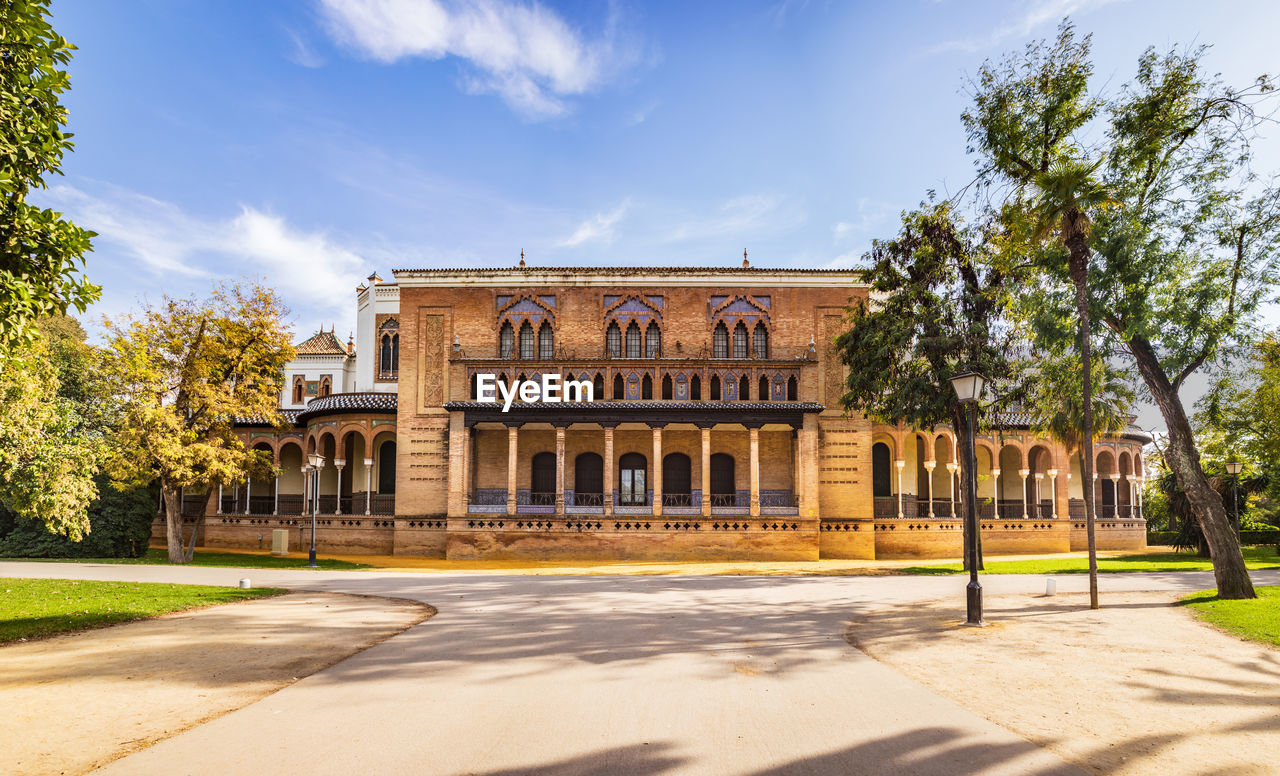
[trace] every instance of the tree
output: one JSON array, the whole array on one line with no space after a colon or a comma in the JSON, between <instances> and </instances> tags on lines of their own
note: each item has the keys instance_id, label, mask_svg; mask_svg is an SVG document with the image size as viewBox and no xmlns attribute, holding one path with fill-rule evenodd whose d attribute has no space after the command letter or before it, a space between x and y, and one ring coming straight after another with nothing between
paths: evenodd
<instances>
[{"instance_id":1,"label":"tree","mask_svg":"<svg viewBox=\"0 0 1280 776\"><path fill-rule=\"evenodd\" d=\"M200 526L198 521L184 548L179 489L240 481L249 476L268 477L275 473L269 455L248 449L231 430L237 419L247 417L280 420L279 405L283 366L294 357L290 333L282 322L287 310L272 290L256 284L225 283L216 287L208 299L166 299L162 305L112 324L109 320L106 362L122 398L125 421L120 430L120 454L113 460L112 475L115 482L140 484L159 478L166 516L169 561L177 563L191 560Z\"/></svg>"},{"instance_id":2,"label":"tree","mask_svg":"<svg viewBox=\"0 0 1280 776\"><path fill-rule=\"evenodd\" d=\"M1136 79L1107 102L1088 96L1089 37L1078 39L1065 21L1053 47L1033 43L1023 55L985 64L975 85L974 106L964 115L973 149L979 153L979 177L987 186L1010 188L1010 203L1026 209L1029 219L1055 213L1059 215L1061 252L1033 248L1029 254L1048 279L1069 278L1083 330L1088 321L1099 320L1140 374L1147 395L1160 409L1169 433L1166 461L1178 479L1210 543L1219 595L1226 598L1253 597L1253 589L1222 501L1207 482L1178 390L1190 374L1225 357L1250 327L1268 284L1274 283L1278 228L1276 187L1260 187L1249 167L1251 133L1260 119L1254 108L1273 85L1264 77L1247 89L1233 90L1203 76L1199 63L1205 49L1159 55L1150 50L1140 59ZM1086 471L1083 485L1090 491L1093 479ZM1084 169L1082 159L1102 160ZM1117 207L1101 207L1110 198Z\"/></svg>"},{"instance_id":3,"label":"tree","mask_svg":"<svg viewBox=\"0 0 1280 776\"><path fill-rule=\"evenodd\" d=\"M841 402L844 408L887 423L904 422L916 428L931 428L945 423L955 430L959 449L969 449L963 409L950 383L950 378L965 371L979 371L994 385L1012 378L1006 331L1001 328L1006 278L995 262L985 231L964 225L950 202L931 202L903 215L899 236L887 241L875 241L866 256L874 304L859 301L849 309L849 329L836 339L840 360L850 368ZM961 503L967 498L969 461L961 459ZM981 560L965 558L966 564Z\"/></svg>"},{"instance_id":4,"label":"tree","mask_svg":"<svg viewBox=\"0 0 1280 776\"><path fill-rule=\"evenodd\" d=\"M0 362L23 343L29 343L38 336L32 325L41 316L66 313L70 308L82 311L99 296L100 288L88 282L80 272L94 233L81 229L52 210L37 208L26 201L30 190L44 188L47 174L59 174L64 153L72 149L71 134L63 131L68 112L58 99L70 86L64 67L75 48L55 32L48 21L48 0L12 0L0 4Z\"/></svg>"}]
</instances>

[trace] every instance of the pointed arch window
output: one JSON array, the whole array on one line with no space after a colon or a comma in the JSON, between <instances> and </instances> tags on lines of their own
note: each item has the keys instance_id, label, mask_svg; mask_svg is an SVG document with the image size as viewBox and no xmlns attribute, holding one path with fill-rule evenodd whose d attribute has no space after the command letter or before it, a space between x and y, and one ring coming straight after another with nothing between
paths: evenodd
<instances>
[{"instance_id":1,"label":"pointed arch window","mask_svg":"<svg viewBox=\"0 0 1280 776\"><path fill-rule=\"evenodd\" d=\"M699 375L695 374L691 379L690 384L690 399L696 401L701 401L701 381Z\"/></svg>"},{"instance_id":2,"label":"pointed arch window","mask_svg":"<svg viewBox=\"0 0 1280 776\"><path fill-rule=\"evenodd\" d=\"M621 331L616 321L611 321L606 332L606 355L611 358L620 358L622 354L621 345Z\"/></svg>"},{"instance_id":3,"label":"pointed arch window","mask_svg":"<svg viewBox=\"0 0 1280 776\"><path fill-rule=\"evenodd\" d=\"M767 328L763 322L758 322L754 329L754 354L757 359L765 359L769 358L769 336Z\"/></svg>"},{"instance_id":4,"label":"pointed arch window","mask_svg":"<svg viewBox=\"0 0 1280 776\"><path fill-rule=\"evenodd\" d=\"M499 346L499 354L501 358L513 358L515 355L515 343L514 330L510 321L504 321L500 329Z\"/></svg>"},{"instance_id":5,"label":"pointed arch window","mask_svg":"<svg viewBox=\"0 0 1280 776\"><path fill-rule=\"evenodd\" d=\"M554 358L554 332L550 323L544 321L539 329L538 340L538 358L541 360L550 360Z\"/></svg>"},{"instance_id":6,"label":"pointed arch window","mask_svg":"<svg viewBox=\"0 0 1280 776\"><path fill-rule=\"evenodd\" d=\"M796 377L792 375L787 382L787 401L798 401L798 381Z\"/></svg>"},{"instance_id":7,"label":"pointed arch window","mask_svg":"<svg viewBox=\"0 0 1280 776\"><path fill-rule=\"evenodd\" d=\"M601 373L597 373L594 378L593 383L593 400L604 400L605 396L604 385L604 379Z\"/></svg>"},{"instance_id":8,"label":"pointed arch window","mask_svg":"<svg viewBox=\"0 0 1280 776\"><path fill-rule=\"evenodd\" d=\"M716 324L713 334L713 358L729 358L729 344L728 331L723 321Z\"/></svg>"},{"instance_id":9,"label":"pointed arch window","mask_svg":"<svg viewBox=\"0 0 1280 776\"><path fill-rule=\"evenodd\" d=\"M615 374L613 382L613 400L621 400L625 398L625 384L621 374Z\"/></svg>"},{"instance_id":10,"label":"pointed arch window","mask_svg":"<svg viewBox=\"0 0 1280 776\"><path fill-rule=\"evenodd\" d=\"M646 357L655 359L661 357L661 331L659 326L656 321L651 321L646 329L645 340L645 349Z\"/></svg>"},{"instance_id":11,"label":"pointed arch window","mask_svg":"<svg viewBox=\"0 0 1280 776\"><path fill-rule=\"evenodd\" d=\"M739 379L738 394L738 400L743 401L748 401L750 398L750 381L747 375L743 374Z\"/></svg>"},{"instance_id":12,"label":"pointed arch window","mask_svg":"<svg viewBox=\"0 0 1280 776\"><path fill-rule=\"evenodd\" d=\"M645 374L642 379L641 388L641 399L650 400L653 398L653 382L652 378L649 374Z\"/></svg>"},{"instance_id":13,"label":"pointed arch window","mask_svg":"<svg viewBox=\"0 0 1280 776\"><path fill-rule=\"evenodd\" d=\"M530 323L526 320L521 326L519 332L519 351L521 359L530 360L535 358L534 338L533 329Z\"/></svg>"},{"instance_id":14,"label":"pointed arch window","mask_svg":"<svg viewBox=\"0 0 1280 776\"><path fill-rule=\"evenodd\" d=\"M721 399L721 381L718 375L712 375L710 382L710 400L717 401Z\"/></svg>"},{"instance_id":15,"label":"pointed arch window","mask_svg":"<svg viewBox=\"0 0 1280 776\"><path fill-rule=\"evenodd\" d=\"M747 326L740 320L734 329L733 336L733 358L738 359L743 359L748 358L748 339Z\"/></svg>"},{"instance_id":16,"label":"pointed arch window","mask_svg":"<svg viewBox=\"0 0 1280 776\"><path fill-rule=\"evenodd\" d=\"M767 377L762 375L759 379L758 384L758 391L757 398L761 401L766 401L770 399L769 381Z\"/></svg>"},{"instance_id":17,"label":"pointed arch window","mask_svg":"<svg viewBox=\"0 0 1280 776\"><path fill-rule=\"evenodd\" d=\"M641 333L638 324L633 320L628 326L626 330L626 358L640 358L642 353L641 346Z\"/></svg>"},{"instance_id":18,"label":"pointed arch window","mask_svg":"<svg viewBox=\"0 0 1280 776\"><path fill-rule=\"evenodd\" d=\"M304 390L304 381L299 377L295 377L293 388L293 404L300 404L303 402Z\"/></svg>"},{"instance_id":19,"label":"pointed arch window","mask_svg":"<svg viewBox=\"0 0 1280 776\"><path fill-rule=\"evenodd\" d=\"M318 397L325 397L330 395L331 391L331 378L328 376L324 376L320 381L318 392Z\"/></svg>"},{"instance_id":20,"label":"pointed arch window","mask_svg":"<svg viewBox=\"0 0 1280 776\"><path fill-rule=\"evenodd\" d=\"M664 400L671 400L673 397L673 384L670 374L663 376L661 387L661 398Z\"/></svg>"}]
</instances>

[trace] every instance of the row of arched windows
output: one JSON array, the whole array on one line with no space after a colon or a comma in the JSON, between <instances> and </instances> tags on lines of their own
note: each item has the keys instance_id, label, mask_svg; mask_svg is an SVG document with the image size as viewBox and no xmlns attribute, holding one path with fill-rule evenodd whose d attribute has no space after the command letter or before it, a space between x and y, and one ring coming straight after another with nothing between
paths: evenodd
<instances>
[{"instance_id":1,"label":"row of arched windows","mask_svg":"<svg viewBox=\"0 0 1280 776\"><path fill-rule=\"evenodd\" d=\"M740 359L753 358L764 359L769 358L769 332L763 321L757 322L754 328L754 334L749 337L748 329L745 323L740 320L735 326L732 333L732 356L730 348L730 332L724 321L719 321L713 332L713 358L724 359L731 358Z\"/></svg>"},{"instance_id":2,"label":"row of arched windows","mask_svg":"<svg viewBox=\"0 0 1280 776\"><path fill-rule=\"evenodd\" d=\"M519 358L525 360L549 360L554 358L554 331L550 323L545 320L539 327L536 338L532 324L527 320L521 324L518 335L518 350ZM501 358L515 358L517 353L517 337L516 332L510 321L504 321L499 334L499 354Z\"/></svg>"},{"instance_id":3,"label":"row of arched windows","mask_svg":"<svg viewBox=\"0 0 1280 776\"><path fill-rule=\"evenodd\" d=\"M626 328L624 351L622 331L617 321L611 321L606 330L606 355L611 358L660 358L662 350L661 329L655 320L648 324L642 340L640 325L635 321L631 321Z\"/></svg>"},{"instance_id":4,"label":"row of arched windows","mask_svg":"<svg viewBox=\"0 0 1280 776\"><path fill-rule=\"evenodd\" d=\"M752 382L748 375L742 375L735 381L731 378L722 379L719 375L712 375L709 381L709 401L733 400L742 401L752 401ZM597 373L593 379L593 397L597 400L623 400L627 398L626 381L621 373L615 374L609 396L605 392L605 381L602 374ZM772 400L769 377L761 375L756 383L755 398L758 402ZM674 382L670 373L662 376L659 386L661 400L674 400ZM640 380L640 400L650 400L654 398L654 381L651 375L645 373ZM702 378L696 374L689 379L689 400L702 401ZM793 375L788 378L786 384L786 401L798 401L798 379ZM477 396L476 378L473 374L470 383L470 398L475 400ZM522 373L517 379L523 381L529 378ZM573 379L570 374L566 379Z\"/></svg>"},{"instance_id":5,"label":"row of arched windows","mask_svg":"<svg viewBox=\"0 0 1280 776\"><path fill-rule=\"evenodd\" d=\"M647 505L652 497L649 459L639 452L627 452L619 456L615 477L619 504L625 506ZM663 482L663 504L669 506L692 506L692 461L688 455L676 452L665 455L661 462ZM604 460L598 453L588 452L577 455L574 462L574 504L581 506L596 506L602 504ZM702 495L710 500L714 506L733 506L736 502L735 460L730 454L714 453L710 456L709 493ZM537 504L553 504L556 486L556 454L551 452L539 452L532 457L530 469L530 502Z\"/></svg>"}]
</instances>

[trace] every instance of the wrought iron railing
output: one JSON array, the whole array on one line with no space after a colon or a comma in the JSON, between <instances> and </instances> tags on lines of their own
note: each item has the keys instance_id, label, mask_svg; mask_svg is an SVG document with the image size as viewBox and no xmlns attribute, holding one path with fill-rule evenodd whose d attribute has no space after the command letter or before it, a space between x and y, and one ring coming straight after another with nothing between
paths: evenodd
<instances>
[{"instance_id":1,"label":"wrought iron railing","mask_svg":"<svg viewBox=\"0 0 1280 776\"><path fill-rule=\"evenodd\" d=\"M737 494L718 494L712 493L710 496L711 507L734 507L739 506Z\"/></svg>"},{"instance_id":2,"label":"wrought iron railing","mask_svg":"<svg viewBox=\"0 0 1280 776\"><path fill-rule=\"evenodd\" d=\"M395 511L395 494L376 494L372 496L371 513L377 515L392 515Z\"/></svg>"},{"instance_id":3,"label":"wrought iron railing","mask_svg":"<svg viewBox=\"0 0 1280 776\"><path fill-rule=\"evenodd\" d=\"M761 493L759 496L759 505L763 508L776 508L797 507L798 503L794 494L790 493Z\"/></svg>"},{"instance_id":4,"label":"wrought iron railing","mask_svg":"<svg viewBox=\"0 0 1280 776\"><path fill-rule=\"evenodd\" d=\"M588 493L575 491L573 498L573 505L587 507L603 507L603 493Z\"/></svg>"},{"instance_id":5,"label":"wrought iron railing","mask_svg":"<svg viewBox=\"0 0 1280 776\"><path fill-rule=\"evenodd\" d=\"M692 494L686 493L663 493L662 498L662 502L663 506L681 507L682 506L690 507L694 505Z\"/></svg>"}]
</instances>

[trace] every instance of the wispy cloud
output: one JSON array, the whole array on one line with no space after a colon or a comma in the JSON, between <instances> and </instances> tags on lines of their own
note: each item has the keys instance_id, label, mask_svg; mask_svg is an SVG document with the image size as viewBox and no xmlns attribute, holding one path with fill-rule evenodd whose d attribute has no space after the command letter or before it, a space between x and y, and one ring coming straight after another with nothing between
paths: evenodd
<instances>
[{"instance_id":1,"label":"wispy cloud","mask_svg":"<svg viewBox=\"0 0 1280 776\"><path fill-rule=\"evenodd\" d=\"M688 220L667 235L666 242L672 242L717 237L758 235L763 231L775 231L791 227L803 220L803 212L795 205L777 196L760 194L752 194L733 198L725 202L715 213Z\"/></svg>"},{"instance_id":2,"label":"wispy cloud","mask_svg":"<svg viewBox=\"0 0 1280 776\"><path fill-rule=\"evenodd\" d=\"M986 34L948 41L931 48L928 53L961 52L979 52L987 50L1009 39L1026 37L1045 24L1054 23L1066 16L1088 12L1123 0L1037 0L1029 3L1017 4L1022 13L1015 18L992 29Z\"/></svg>"},{"instance_id":3,"label":"wispy cloud","mask_svg":"<svg viewBox=\"0 0 1280 776\"><path fill-rule=\"evenodd\" d=\"M286 28L285 32L290 39L291 47L286 56L293 63L303 67L312 68L318 68L325 64L324 58L317 53L307 39L294 29Z\"/></svg>"},{"instance_id":4,"label":"wispy cloud","mask_svg":"<svg viewBox=\"0 0 1280 776\"><path fill-rule=\"evenodd\" d=\"M106 187L102 193L91 193L69 185L56 185L47 192L52 205L67 212L75 222L100 234L95 240L95 252L115 251L140 262L151 277L148 284L162 289L179 277L192 281L256 275L277 291L308 326L321 320L350 320L351 293L367 273L367 263L354 251L321 232L310 232L293 227L282 217L251 206L242 206L238 214L222 219L207 219L191 216L176 205L117 187ZM111 277L93 277L108 287L115 281Z\"/></svg>"},{"instance_id":5,"label":"wispy cloud","mask_svg":"<svg viewBox=\"0 0 1280 776\"><path fill-rule=\"evenodd\" d=\"M576 247L587 243L596 242L611 243L615 235L614 227L624 216L630 205L629 200L625 200L611 211L606 213L598 213L582 222L570 236L557 243L557 247Z\"/></svg>"},{"instance_id":6,"label":"wispy cloud","mask_svg":"<svg viewBox=\"0 0 1280 776\"><path fill-rule=\"evenodd\" d=\"M371 59L389 64L409 57L434 60L452 56L465 61L470 68L462 83L468 93L495 93L517 112L530 119L543 119L560 115L570 110L565 98L581 95L600 87L611 75L629 65L634 58L618 33L616 9L611 12L602 35L591 40L556 13L538 4L496 0L319 0L327 29L336 41Z\"/></svg>"}]
</instances>

